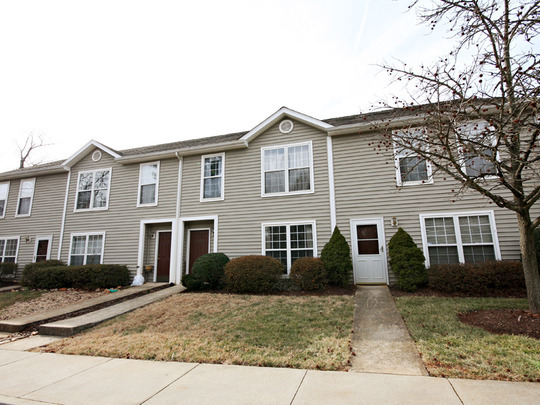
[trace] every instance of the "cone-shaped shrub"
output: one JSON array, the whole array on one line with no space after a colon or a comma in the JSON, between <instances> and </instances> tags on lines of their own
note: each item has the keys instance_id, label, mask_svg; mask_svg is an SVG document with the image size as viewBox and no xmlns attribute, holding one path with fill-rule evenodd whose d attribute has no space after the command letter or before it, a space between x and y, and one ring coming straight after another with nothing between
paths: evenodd
<instances>
[{"instance_id":1,"label":"cone-shaped shrub","mask_svg":"<svg viewBox=\"0 0 540 405\"><path fill-rule=\"evenodd\" d=\"M398 279L396 286L404 291L416 291L417 287L427 283L427 272L424 264L425 260L422 250L418 248L410 235L400 227L389 242L388 249L390 260L390 265L392 270Z\"/></svg>"},{"instance_id":2,"label":"cone-shaped shrub","mask_svg":"<svg viewBox=\"0 0 540 405\"><path fill-rule=\"evenodd\" d=\"M346 240L337 227L335 227L334 231L328 243L326 244L321 252L321 259L327 272L327 276L329 284L335 286L345 286L351 283L352 273L352 263L350 251L350 248Z\"/></svg>"}]
</instances>

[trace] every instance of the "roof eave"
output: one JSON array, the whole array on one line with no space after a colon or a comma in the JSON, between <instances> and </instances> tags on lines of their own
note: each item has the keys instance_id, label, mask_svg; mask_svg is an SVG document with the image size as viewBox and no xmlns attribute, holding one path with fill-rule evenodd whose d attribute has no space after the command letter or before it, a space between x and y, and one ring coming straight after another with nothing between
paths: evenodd
<instances>
[{"instance_id":1,"label":"roof eave","mask_svg":"<svg viewBox=\"0 0 540 405\"><path fill-rule=\"evenodd\" d=\"M0 181L14 180L19 179L32 177L38 175L43 175L54 174L65 173L70 169L62 165L57 165L55 166L43 167L32 169L33 168L21 169L7 172L0 174Z\"/></svg>"},{"instance_id":2,"label":"roof eave","mask_svg":"<svg viewBox=\"0 0 540 405\"><path fill-rule=\"evenodd\" d=\"M362 132L372 132L402 127L405 125L413 125L420 124L426 120L427 114L420 114L413 116L392 118L380 120L372 120L374 121L367 120L363 122L339 126L328 129L328 135L333 136L344 135Z\"/></svg>"}]
</instances>

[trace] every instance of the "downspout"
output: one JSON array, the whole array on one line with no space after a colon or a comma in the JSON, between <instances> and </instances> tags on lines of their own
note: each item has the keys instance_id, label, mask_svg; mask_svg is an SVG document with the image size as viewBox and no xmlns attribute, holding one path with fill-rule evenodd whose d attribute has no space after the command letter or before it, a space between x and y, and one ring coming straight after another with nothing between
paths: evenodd
<instances>
[{"instance_id":1,"label":"downspout","mask_svg":"<svg viewBox=\"0 0 540 405\"><path fill-rule=\"evenodd\" d=\"M64 205L62 219L61 223L60 236L58 251L57 259L61 261L61 256L63 240L64 236L65 223L67 211L67 207L68 199L70 184L71 172L71 168L69 168L68 171L68 176L66 186Z\"/></svg>"},{"instance_id":2,"label":"downspout","mask_svg":"<svg viewBox=\"0 0 540 405\"><path fill-rule=\"evenodd\" d=\"M335 190L334 179L333 149L332 136L327 136L327 146L328 166L329 188L330 212L331 234L333 231L337 224L336 213Z\"/></svg>"},{"instance_id":3,"label":"downspout","mask_svg":"<svg viewBox=\"0 0 540 405\"><path fill-rule=\"evenodd\" d=\"M180 156L178 152L174 152L178 160L178 171L177 194L175 220L173 226L173 233L174 239L178 238L178 243L172 245L177 247L173 251L175 256L173 260L175 272L175 280L177 284L180 284L181 278L183 258L184 232L184 228L183 223L180 219L181 209L181 193L183 169L183 156Z\"/></svg>"}]
</instances>

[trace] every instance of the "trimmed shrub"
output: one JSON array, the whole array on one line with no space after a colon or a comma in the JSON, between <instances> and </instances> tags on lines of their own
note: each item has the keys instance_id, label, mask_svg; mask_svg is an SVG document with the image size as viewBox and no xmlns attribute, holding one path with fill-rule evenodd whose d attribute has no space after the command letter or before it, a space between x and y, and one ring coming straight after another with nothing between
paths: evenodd
<instances>
[{"instance_id":1,"label":"trimmed shrub","mask_svg":"<svg viewBox=\"0 0 540 405\"><path fill-rule=\"evenodd\" d=\"M67 265L63 261L59 260L47 260L25 265L22 276L21 281L21 285L30 287L36 284L35 273L36 269L48 268L50 267L63 266Z\"/></svg>"},{"instance_id":2,"label":"trimmed shrub","mask_svg":"<svg viewBox=\"0 0 540 405\"><path fill-rule=\"evenodd\" d=\"M324 247L321 252L321 258L327 273L328 281L330 285L343 287L351 283L352 277L352 269L353 269L349 245L337 227L336 226L328 243Z\"/></svg>"},{"instance_id":3,"label":"trimmed shrub","mask_svg":"<svg viewBox=\"0 0 540 405\"><path fill-rule=\"evenodd\" d=\"M193 274L185 274L182 278L181 282L183 286L187 288L189 290L199 290L203 288L203 284L201 280L195 278Z\"/></svg>"},{"instance_id":4,"label":"trimmed shrub","mask_svg":"<svg viewBox=\"0 0 540 405\"><path fill-rule=\"evenodd\" d=\"M224 267L229 261L229 257L222 253L209 253L198 258L193 265L192 272L193 278L201 282L201 288L220 289L224 287Z\"/></svg>"},{"instance_id":5,"label":"trimmed shrub","mask_svg":"<svg viewBox=\"0 0 540 405\"><path fill-rule=\"evenodd\" d=\"M327 273L321 258L303 257L295 260L291 268L290 277L301 289L307 291L324 289L327 285Z\"/></svg>"},{"instance_id":6,"label":"trimmed shrub","mask_svg":"<svg viewBox=\"0 0 540 405\"><path fill-rule=\"evenodd\" d=\"M250 255L252 256L245 256L233 259L225 265L225 285L227 290L232 292L245 293L251 292L255 293L259 293L271 291L278 282L283 272L283 266L281 262L274 258L266 256Z\"/></svg>"},{"instance_id":7,"label":"trimmed shrub","mask_svg":"<svg viewBox=\"0 0 540 405\"><path fill-rule=\"evenodd\" d=\"M421 249L417 247L411 236L404 230L400 227L390 240L388 246L388 251L390 258L389 262L392 270L398 279L396 285L400 290L414 292L418 288L416 287L427 284L428 280L427 272L424 264L425 258Z\"/></svg>"},{"instance_id":8,"label":"trimmed shrub","mask_svg":"<svg viewBox=\"0 0 540 405\"><path fill-rule=\"evenodd\" d=\"M15 278L16 273L18 269L18 265L15 263L5 262L1 262L0 265L0 280L7 279L11 279Z\"/></svg>"},{"instance_id":9,"label":"trimmed shrub","mask_svg":"<svg viewBox=\"0 0 540 405\"><path fill-rule=\"evenodd\" d=\"M495 292L520 292L525 291L525 283L521 261L490 261L490 262L480 263L453 264L437 265L432 266L428 269L429 285L431 288L447 292L458 292L473 295L489 295Z\"/></svg>"}]
</instances>

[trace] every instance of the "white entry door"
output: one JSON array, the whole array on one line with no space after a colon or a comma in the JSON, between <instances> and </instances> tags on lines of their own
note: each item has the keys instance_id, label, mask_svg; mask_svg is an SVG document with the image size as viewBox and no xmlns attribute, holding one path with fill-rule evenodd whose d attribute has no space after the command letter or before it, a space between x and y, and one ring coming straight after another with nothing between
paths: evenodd
<instances>
[{"instance_id":1,"label":"white entry door","mask_svg":"<svg viewBox=\"0 0 540 405\"><path fill-rule=\"evenodd\" d=\"M386 259L386 252L383 222L383 218L374 218L376 219L355 220L351 220L351 234L353 257L354 279L355 283L375 284L388 283Z\"/></svg>"}]
</instances>

